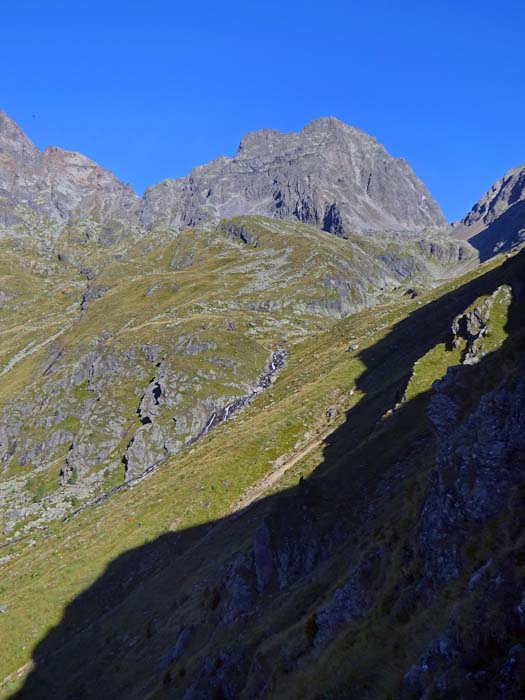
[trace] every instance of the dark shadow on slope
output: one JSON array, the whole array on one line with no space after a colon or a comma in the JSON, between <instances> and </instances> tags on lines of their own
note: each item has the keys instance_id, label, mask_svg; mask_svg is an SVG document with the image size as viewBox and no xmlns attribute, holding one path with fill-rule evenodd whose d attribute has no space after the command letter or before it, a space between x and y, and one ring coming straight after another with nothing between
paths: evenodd
<instances>
[{"instance_id":1,"label":"dark shadow on slope","mask_svg":"<svg viewBox=\"0 0 525 700\"><path fill-rule=\"evenodd\" d=\"M500 216L479 233L468 239L470 244L479 251L480 261L483 262L489 259L498 253L509 251L515 246L525 242L525 201L520 201L511 206Z\"/></svg>"},{"instance_id":2,"label":"dark shadow on slope","mask_svg":"<svg viewBox=\"0 0 525 700\"><path fill-rule=\"evenodd\" d=\"M58 700L119 699L154 697L183 698L183 688L207 672L209 692L199 686L192 700L238 698L249 675L253 698L264 684L273 660L253 659L258 642L276 632L254 631L263 614L306 576L311 577L332 555L360 537L367 515L366 505L374 501L382 477L371 463L366 469L356 470L346 456L352 448L385 428L380 417L401 398L416 360L437 344L448 339L451 321L479 296L493 292L502 282L512 285L515 299L523 292L525 252L493 270L413 312L393 328L384 339L359 354L366 367L356 386L366 395L348 414L345 421L327 440L322 462L312 476L279 495L266 497L246 508L240 515L177 533L170 533L122 555L109 564L103 576L68 605L62 620L36 647L33 654L34 667L21 691L11 698ZM508 328L520 328L523 321L514 302ZM393 447L394 461L415 448L400 441L399 454L396 442ZM217 656L205 660L204 651L211 642ZM412 406L406 405L398 413L413 419ZM423 408L424 398L416 400L416 414ZM186 668L186 646L193 660ZM431 441L429 433L422 430L423 440ZM246 642L247 630L254 636ZM425 443L417 449L428 451Z\"/></svg>"}]
</instances>

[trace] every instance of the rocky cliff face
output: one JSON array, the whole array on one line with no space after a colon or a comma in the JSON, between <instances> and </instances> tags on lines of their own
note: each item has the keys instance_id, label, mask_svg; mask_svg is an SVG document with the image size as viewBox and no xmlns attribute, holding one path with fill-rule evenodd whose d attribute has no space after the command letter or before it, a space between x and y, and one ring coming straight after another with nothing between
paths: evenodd
<instances>
[{"instance_id":1,"label":"rocky cliff face","mask_svg":"<svg viewBox=\"0 0 525 700\"><path fill-rule=\"evenodd\" d=\"M478 230L483 227L493 222L508 210L511 206L525 200L525 164L524 165L511 169L499 180L490 189L474 206L467 216L464 218L462 223L469 227L478 227Z\"/></svg>"},{"instance_id":2,"label":"rocky cliff face","mask_svg":"<svg viewBox=\"0 0 525 700\"><path fill-rule=\"evenodd\" d=\"M63 226L87 219L102 225L134 225L139 207L139 199L130 186L124 184L112 174L81 154L51 147L42 152L34 146L17 125L4 113L0 113L0 223L11 224L16 222L24 210L33 212L56 224Z\"/></svg>"},{"instance_id":3,"label":"rocky cliff face","mask_svg":"<svg viewBox=\"0 0 525 700\"><path fill-rule=\"evenodd\" d=\"M340 236L353 230L416 230L445 225L445 220L438 206L422 183L404 160L392 158L380 143L363 132L333 118L322 118L309 123L298 133L283 133L273 130L263 130L249 134L242 140L235 158L223 157L193 170L186 178L165 181L149 189L145 194L141 220L147 228L162 225L177 229L198 224L216 223L222 218L245 214L260 214L279 219L294 218Z\"/></svg>"},{"instance_id":4,"label":"rocky cliff face","mask_svg":"<svg viewBox=\"0 0 525 700\"><path fill-rule=\"evenodd\" d=\"M456 228L455 232L457 237L469 240L473 246L479 250L482 259L487 259L496 253L508 250L525 241L525 164L510 170L499 180L483 196Z\"/></svg>"}]
</instances>

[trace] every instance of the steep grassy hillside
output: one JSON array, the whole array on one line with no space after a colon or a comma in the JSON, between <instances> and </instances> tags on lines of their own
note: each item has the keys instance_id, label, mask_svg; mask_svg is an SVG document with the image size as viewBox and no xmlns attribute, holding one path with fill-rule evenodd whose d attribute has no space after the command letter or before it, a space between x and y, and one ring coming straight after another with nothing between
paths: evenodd
<instances>
[{"instance_id":1,"label":"steep grassy hillside","mask_svg":"<svg viewBox=\"0 0 525 700\"><path fill-rule=\"evenodd\" d=\"M0 238L2 257L1 345L0 440L0 518L5 542L11 541L71 511L172 457L223 417L239 409L269 384L273 354L357 311L401 297L411 287L410 295L476 262L467 246L437 237L404 241L396 236L339 238L304 225L250 217L222 222L216 231L187 230L178 236L159 230L139 238L105 244L95 223L51 234L45 227L23 229Z\"/></svg>"},{"instance_id":2,"label":"steep grassy hillside","mask_svg":"<svg viewBox=\"0 0 525 700\"><path fill-rule=\"evenodd\" d=\"M258 395L244 411L160 464L156 471L70 518L51 521L45 530L3 547L4 563L0 588L3 697L38 698L183 698L329 698L466 697L495 697L495 682L513 682L512 669L519 668L521 650L510 653L523 635L517 615L523 581L522 480L518 469L520 445L512 443L513 460L492 475L500 490L491 510L487 504L495 484L474 466L466 473L442 449L457 444L458 454L474 449L478 406L493 392L483 415L505 416L503 390L519 404L523 346L521 300L524 271L523 255L490 263L422 294L403 293L422 284L428 268L417 279L412 259L391 241L374 242L374 250L362 251L362 241L330 239L326 260L313 247L318 236L294 225L256 222L227 224L214 238L190 232L168 246L161 233L139 243L128 259L97 272L96 283L108 289L69 331L63 352L73 352L112 324L111 344L117 346L128 333L151 345L166 342L164 332L174 323L177 336L218 343L226 356L249 355L255 378L266 359L255 350L287 343L288 361L273 385ZM345 291L327 300L324 266L337 266L343 279L351 275L350 261L360 271L351 290L352 304L362 279L374 290L376 305L343 319ZM449 530L439 519L447 493L460 493L466 505L474 483L477 508L449 509ZM44 361L37 353L17 364L17 372L31 372ZM403 278L399 265L407 261L412 272ZM267 296L268 309L250 308ZM186 371L193 376L203 368L194 365ZM363 270L370 258L381 265ZM278 265L293 256L291 269ZM259 260L274 259L267 269ZM130 420L138 401L129 405Z\"/></svg>"}]
</instances>

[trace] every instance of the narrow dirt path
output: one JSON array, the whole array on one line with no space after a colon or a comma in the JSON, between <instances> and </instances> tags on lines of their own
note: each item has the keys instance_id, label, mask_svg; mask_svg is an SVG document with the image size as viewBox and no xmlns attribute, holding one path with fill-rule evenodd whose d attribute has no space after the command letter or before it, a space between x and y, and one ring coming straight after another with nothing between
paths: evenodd
<instances>
[{"instance_id":1,"label":"narrow dirt path","mask_svg":"<svg viewBox=\"0 0 525 700\"><path fill-rule=\"evenodd\" d=\"M330 425L314 438L308 442L288 459L268 473L257 482L248 488L241 498L235 504L229 517L235 516L237 513L261 498L294 466L323 443L326 438L333 432L336 426Z\"/></svg>"},{"instance_id":2,"label":"narrow dirt path","mask_svg":"<svg viewBox=\"0 0 525 700\"><path fill-rule=\"evenodd\" d=\"M220 530L239 517L242 512L249 506L264 497L267 492L295 465L323 443L326 438L336 429L337 425L331 424L304 445L288 459L268 473L257 482L248 488L244 494L237 501L229 514L210 527L207 532L184 552L184 556L191 554Z\"/></svg>"}]
</instances>

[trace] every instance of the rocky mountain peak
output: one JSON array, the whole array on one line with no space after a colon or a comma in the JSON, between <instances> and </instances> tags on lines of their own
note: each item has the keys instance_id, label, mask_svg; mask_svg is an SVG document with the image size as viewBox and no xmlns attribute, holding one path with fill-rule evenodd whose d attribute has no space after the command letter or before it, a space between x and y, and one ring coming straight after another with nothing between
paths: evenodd
<instances>
[{"instance_id":1,"label":"rocky mountain peak","mask_svg":"<svg viewBox=\"0 0 525 700\"><path fill-rule=\"evenodd\" d=\"M309 122L298 132L284 132L274 129L262 129L250 132L242 138L236 157L243 155L254 149L266 149L273 151L277 147L283 147L289 149L297 145L297 143L310 141L320 143L331 141L337 141L342 142L350 138L363 138L376 143L374 138L362 131L345 123L334 117L320 117Z\"/></svg>"},{"instance_id":2,"label":"rocky mountain peak","mask_svg":"<svg viewBox=\"0 0 525 700\"><path fill-rule=\"evenodd\" d=\"M445 220L436 202L405 161L393 158L375 138L333 117L315 119L298 132L281 132L270 128L246 134L234 158L223 156L193 169L187 177L165 181L148 189L141 201L130 187L80 153L49 147L42 154L3 112L0 116L0 186L3 191L2 220L13 222L19 215L21 206L32 210L61 226L88 218L105 226L117 224L121 229L142 227L148 230L161 227L177 231L196 225L214 227L221 219L241 215L259 214L276 219L294 219L344 237L355 231L419 231L444 225Z\"/></svg>"},{"instance_id":3,"label":"rocky mountain peak","mask_svg":"<svg viewBox=\"0 0 525 700\"><path fill-rule=\"evenodd\" d=\"M247 214L258 214L278 219L295 219L336 234L344 236L355 230L373 230L420 231L426 228L444 226L445 220L436 202L405 161L393 158L375 138L333 117L324 117L311 122L298 132L282 132L272 129L264 129L247 134L241 141L237 154L232 158L223 157L193 170L188 177L151 187L145 194L141 221L148 229L160 225L178 230L189 225L216 225L221 218Z\"/></svg>"},{"instance_id":4,"label":"rocky mountain peak","mask_svg":"<svg viewBox=\"0 0 525 700\"><path fill-rule=\"evenodd\" d=\"M261 157L277 153L279 149L283 149L282 155L295 150L300 146L319 147L331 144L338 144L342 147L351 140L364 142L368 142L371 146L377 143L376 139L362 131L343 122L334 117L321 117L308 122L299 132L282 132L275 129L263 129L250 132L243 137L235 158L257 155Z\"/></svg>"},{"instance_id":5,"label":"rocky mountain peak","mask_svg":"<svg viewBox=\"0 0 525 700\"><path fill-rule=\"evenodd\" d=\"M473 207L463 220L462 223L467 226L477 226L480 230L483 225L490 224L502 214L510 207L519 202L525 200L525 164L509 169L501 179L497 180L494 184Z\"/></svg>"},{"instance_id":6,"label":"rocky mountain peak","mask_svg":"<svg viewBox=\"0 0 525 700\"><path fill-rule=\"evenodd\" d=\"M342 121L335 117L331 116L329 117L320 117L310 121L305 125L299 133L306 136L311 137L315 136L330 140L335 139L343 140L349 138L363 138L373 142L377 142L374 137L361 130Z\"/></svg>"},{"instance_id":7,"label":"rocky mountain peak","mask_svg":"<svg viewBox=\"0 0 525 700\"><path fill-rule=\"evenodd\" d=\"M33 211L59 227L88 219L103 226L121 229L137 225L139 199L130 186L123 183L114 175L80 153L50 146L42 152L28 139L18 125L2 111L0 117L0 188L2 192L0 203L0 222L11 225L24 216L24 211ZM111 240L114 234L106 230Z\"/></svg>"},{"instance_id":8,"label":"rocky mountain peak","mask_svg":"<svg viewBox=\"0 0 525 700\"><path fill-rule=\"evenodd\" d=\"M511 249L512 247L525 241L525 163L507 171L481 198L455 229L455 234L458 238L467 239L478 249L482 260L502 251Z\"/></svg>"},{"instance_id":9,"label":"rocky mountain peak","mask_svg":"<svg viewBox=\"0 0 525 700\"><path fill-rule=\"evenodd\" d=\"M4 112L0 110L0 157L5 162L7 158L23 164L34 164L37 160L39 155L39 151L27 137L18 125Z\"/></svg>"},{"instance_id":10,"label":"rocky mountain peak","mask_svg":"<svg viewBox=\"0 0 525 700\"><path fill-rule=\"evenodd\" d=\"M282 141L285 134L274 129L262 129L250 132L242 138L238 149L236 157L245 157L253 153L253 150L266 149L272 152Z\"/></svg>"}]
</instances>

